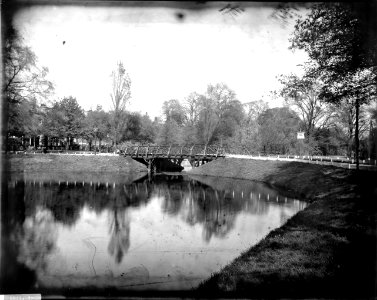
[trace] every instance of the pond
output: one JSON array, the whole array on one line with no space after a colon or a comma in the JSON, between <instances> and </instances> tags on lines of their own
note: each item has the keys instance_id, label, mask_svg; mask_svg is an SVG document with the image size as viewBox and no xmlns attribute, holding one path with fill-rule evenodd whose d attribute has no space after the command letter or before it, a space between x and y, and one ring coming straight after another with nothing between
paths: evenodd
<instances>
[{"instance_id":1,"label":"pond","mask_svg":"<svg viewBox=\"0 0 377 300\"><path fill-rule=\"evenodd\" d=\"M305 202L281 196L278 192L263 184L248 181L220 178L161 174L151 178L143 177L131 183L111 182L8 180L8 192L6 204L7 215L3 220L3 250L5 265L2 270L4 286L11 292L13 288L20 292L40 292L53 291L57 293L75 289L98 290L187 290L197 287L199 283L229 263L244 251L257 243L272 230L282 225L288 219L306 206ZM22 282L14 280L22 277Z\"/></svg>"}]
</instances>

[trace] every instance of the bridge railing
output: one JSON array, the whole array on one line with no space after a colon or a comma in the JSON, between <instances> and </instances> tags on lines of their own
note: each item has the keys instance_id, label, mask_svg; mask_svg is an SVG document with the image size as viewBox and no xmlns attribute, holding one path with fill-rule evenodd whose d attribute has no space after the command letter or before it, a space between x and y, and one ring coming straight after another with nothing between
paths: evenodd
<instances>
[{"instance_id":1,"label":"bridge railing","mask_svg":"<svg viewBox=\"0 0 377 300\"><path fill-rule=\"evenodd\" d=\"M214 145L203 145L198 144L194 145L175 145L153 146L144 145L140 146L129 146L125 148L122 154L126 156L162 156L166 157L183 156L198 156L196 155L205 156L221 156L225 155L225 151L223 147L218 146Z\"/></svg>"}]
</instances>

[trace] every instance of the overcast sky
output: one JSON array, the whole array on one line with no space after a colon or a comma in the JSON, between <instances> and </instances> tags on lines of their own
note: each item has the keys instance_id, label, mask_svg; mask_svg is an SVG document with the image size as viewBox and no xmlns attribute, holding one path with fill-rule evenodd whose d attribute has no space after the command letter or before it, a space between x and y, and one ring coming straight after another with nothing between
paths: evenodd
<instances>
[{"instance_id":1,"label":"overcast sky","mask_svg":"<svg viewBox=\"0 0 377 300\"><path fill-rule=\"evenodd\" d=\"M51 6L34 6L20 10L14 18L14 22L24 38L25 44L31 47L37 56L40 64L49 68L49 79L55 83L55 98L59 99L65 96L74 96L85 110L95 109L98 103L106 110L111 109L110 93L111 89L110 73L116 66L117 61L122 61L132 80L130 110L148 114L152 117L160 115L163 101L174 99L182 101L192 92L204 93L207 85L223 82L236 92L238 98L242 103L263 99L269 102L270 106L282 105L279 101L269 100L268 93L277 87L276 75L298 71L298 65L306 60L306 54L300 51L293 52L288 49L289 43L288 39L293 29L294 21L282 27L282 22L271 17L274 7L261 5L245 8L244 12L236 16L219 12L221 6L197 11L193 11L177 8L166 8ZM185 18L177 19L177 13L183 13Z\"/></svg>"}]
</instances>

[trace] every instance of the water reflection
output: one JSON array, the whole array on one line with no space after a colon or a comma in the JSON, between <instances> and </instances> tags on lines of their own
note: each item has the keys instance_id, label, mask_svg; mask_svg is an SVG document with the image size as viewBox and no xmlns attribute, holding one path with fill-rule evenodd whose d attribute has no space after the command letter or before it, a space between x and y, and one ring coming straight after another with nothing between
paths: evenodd
<instances>
[{"instance_id":1,"label":"water reflection","mask_svg":"<svg viewBox=\"0 0 377 300\"><path fill-rule=\"evenodd\" d=\"M34 272L34 288L84 288L89 286L99 288L136 289L187 289L193 287L229 262L253 244L257 242L271 230L279 226L295 213L305 207L305 203L280 196L277 192L264 185L241 180L180 176L160 175L152 178L143 178L128 184L105 182L50 182L26 181L8 182L9 197L7 202L8 212L5 222L7 245L16 250L17 261L10 263L15 275L24 276L24 267Z\"/></svg>"},{"instance_id":2,"label":"water reflection","mask_svg":"<svg viewBox=\"0 0 377 300\"><path fill-rule=\"evenodd\" d=\"M130 246L130 216L126 210L120 210L116 207L110 215L110 229L109 231L111 236L110 241L108 247L109 254L115 258L115 262L119 264L122 260L123 256L128 250Z\"/></svg>"},{"instance_id":3,"label":"water reflection","mask_svg":"<svg viewBox=\"0 0 377 300\"><path fill-rule=\"evenodd\" d=\"M46 270L47 264L47 260L50 254L55 250L57 237L56 234L56 226L51 211L38 206L35 214L26 218L23 225L22 229L17 231L17 240L19 244L19 254L17 259L29 268L38 272Z\"/></svg>"}]
</instances>

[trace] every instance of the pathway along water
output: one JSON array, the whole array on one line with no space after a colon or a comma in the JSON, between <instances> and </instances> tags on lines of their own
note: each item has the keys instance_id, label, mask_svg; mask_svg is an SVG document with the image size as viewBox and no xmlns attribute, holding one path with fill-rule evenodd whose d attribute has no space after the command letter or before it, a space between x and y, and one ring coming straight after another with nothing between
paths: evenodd
<instances>
[{"instance_id":1,"label":"pathway along water","mask_svg":"<svg viewBox=\"0 0 377 300\"><path fill-rule=\"evenodd\" d=\"M3 281L8 289L2 292L14 292L11 288L16 288L18 293L31 292L46 294L50 292L61 294L77 289L94 291L113 290L125 292L132 290L187 290L194 287L237 257L243 251L260 241L268 232L280 226L288 219L306 206L305 202L284 197L264 184L241 180L181 175L157 175L151 179L143 178L129 184L116 184L77 182L57 182L19 181L8 182L7 216L3 218L5 275ZM17 284L14 278L24 278Z\"/></svg>"}]
</instances>

